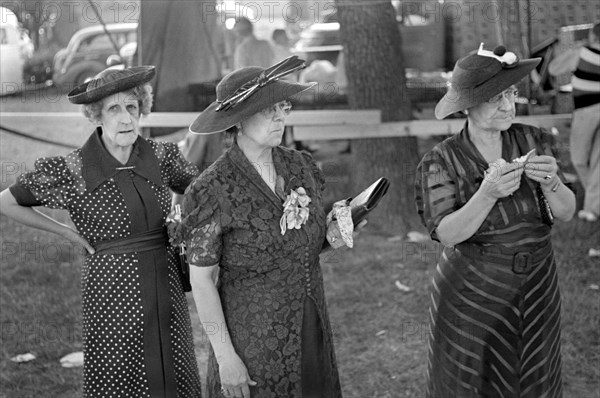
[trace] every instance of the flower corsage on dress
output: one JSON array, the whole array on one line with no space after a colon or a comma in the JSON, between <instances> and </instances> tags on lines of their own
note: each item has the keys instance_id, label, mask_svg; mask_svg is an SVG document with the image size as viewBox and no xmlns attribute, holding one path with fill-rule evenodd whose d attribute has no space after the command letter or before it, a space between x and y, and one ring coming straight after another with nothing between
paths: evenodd
<instances>
[{"instance_id":1,"label":"flower corsage on dress","mask_svg":"<svg viewBox=\"0 0 600 398\"><path fill-rule=\"evenodd\" d=\"M285 199L283 206L283 214L280 220L281 235L285 235L288 229L300 229L307 221L310 214L309 206L311 199L307 194L305 189L302 186L295 189L292 189Z\"/></svg>"},{"instance_id":2,"label":"flower corsage on dress","mask_svg":"<svg viewBox=\"0 0 600 398\"><path fill-rule=\"evenodd\" d=\"M310 215L309 205L312 200L308 195L305 188L301 186L294 189L290 189L289 194L285 195L283 178L278 177L276 184L276 193L283 201L283 214L280 220L281 235L284 235L289 229L300 229L307 221ZM327 239L332 248L336 249L342 246L353 247L353 235L354 227L351 215L351 210L347 199L334 203L332 211L327 215L327 226L328 228ZM342 239L337 239L338 235Z\"/></svg>"}]
</instances>

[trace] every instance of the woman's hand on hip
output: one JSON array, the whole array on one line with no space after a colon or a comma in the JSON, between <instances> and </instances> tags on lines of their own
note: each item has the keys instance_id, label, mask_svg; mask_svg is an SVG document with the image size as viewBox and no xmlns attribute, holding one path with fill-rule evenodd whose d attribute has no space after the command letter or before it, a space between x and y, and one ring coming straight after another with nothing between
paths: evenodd
<instances>
[{"instance_id":1,"label":"woman's hand on hip","mask_svg":"<svg viewBox=\"0 0 600 398\"><path fill-rule=\"evenodd\" d=\"M65 227L66 231L64 236L69 240L74 243L78 244L84 247L86 251L90 254L94 254L95 252L94 248L88 243L86 239L81 236L78 231L70 227L67 226Z\"/></svg>"},{"instance_id":2,"label":"woman's hand on hip","mask_svg":"<svg viewBox=\"0 0 600 398\"><path fill-rule=\"evenodd\" d=\"M556 160L554 157L546 155L533 156L527 163L525 167L525 172L527 177L539 183L544 187L548 187L549 188L556 183L558 167Z\"/></svg>"},{"instance_id":3,"label":"woman's hand on hip","mask_svg":"<svg viewBox=\"0 0 600 398\"><path fill-rule=\"evenodd\" d=\"M251 398L249 386L254 386L258 383L250 379L246 366L236 353L234 353L219 359L219 371L222 389L222 393L229 398Z\"/></svg>"},{"instance_id":4,"label":"woman's hand on hip","mask_svg":"<svg viewBox=\"0 0 600 398\"><path fill-rule=\"evenodd\" d=\"M511 195L517 190L519 189L522 174L524 169L522 163L508 163L503 159L499 159L494 162L489 164L489 168L485 171L485 176L479 190L489 198L498 199Z\"/></svg>"}]
</instances>

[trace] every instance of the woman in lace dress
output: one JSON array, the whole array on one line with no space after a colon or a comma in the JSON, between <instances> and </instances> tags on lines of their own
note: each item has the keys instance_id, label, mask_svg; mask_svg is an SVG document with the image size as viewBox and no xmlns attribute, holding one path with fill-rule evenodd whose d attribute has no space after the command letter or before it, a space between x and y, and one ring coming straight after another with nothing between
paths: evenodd
<instances>
[{"instance_id":1,"label":"woman in lace dress","mask_svg":"<svg viewBox=\"0 0 600 398\"><path fill-rule=\"evenodd\" d=\"M2 213L26 225L58 234L84 246L88 252L82 271L83 330L84 356L84 397L200 397L200 381L194 351L189 314L176 255L168 240L165 228L165 219L171 207L171 190L181 194L197 174L196 167L183 159L176 145L146 140L140 136L139 117L149 114L152 103L151 88L148 83L156 73L154 67L138 67L122 70L106 70L89 82L74 89L69 95L70 102L83 105L83 113L98 126L83 146L67 155L37 159L34 171L22 174L14 185L1 193ZM63 209L69 212L75 228L57 222L34 210L33 206Z\"/></svg>"},{"instance_id":2,"label":"woman in lace dress","mask_svg":"<svg viewBox=\"0 0 600 398\"><path fill-rule=\"evenodd\" d=\"M190 185L184 199L184 217L174 237L178 241L186 241L193 293L200 317L211 344L207 380L209 397L280 398L332 398L341 396L331 329L325 301L319 257L327 235L333 247L337 247L341 238L335 222L328 231L322 200L324 185L323 174L309 155L280 146L286 117L291 107L288 98L312 86L270 78L282 71L296 71L292 59L291 63L269 68L249 67L237 70L224 77L217 88L217 101L209 106L189 128L193 133L206 134L226 131L235 138L231 148ZM216 287L212 278L213 272L219 272Z\"/></svg>"}]
</instances>

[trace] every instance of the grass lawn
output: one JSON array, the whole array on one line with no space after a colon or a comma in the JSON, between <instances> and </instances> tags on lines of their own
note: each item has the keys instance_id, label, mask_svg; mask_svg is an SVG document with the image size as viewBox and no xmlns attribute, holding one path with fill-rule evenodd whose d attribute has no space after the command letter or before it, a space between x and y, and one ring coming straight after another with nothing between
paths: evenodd
<instances>
[{"instance_id":1,"label":"grass lawn","mask_svg":"<svg viewBox=\"0 0 600 398\"><path fill-rule=\"evenodd\" d=\"M367 228L352 250L341 251L323 258L323 270L344 394L346 398L423 397L427 357L427 313L429 301L429 282L441 249L432 242L417 244ZM63 369L58 362L62 356L81 349L80 251L60 238L16 224L3 215L0 220L2 253L0 272L0 398L43 397L81 397L82 369ZM566 398L600 398L600 291L591 286L600 284L600 263L586 256L590 247L600 248L600 223L592 224L574 220L568 223L557 223L553 231L563 302L562 313L563 375ZM201 332L192 300L189 296L196 337L197 354L201 372L205 373L208 340ZM29 352L38 358L28 363L17 364L10 361L11 356ZM343 198L343 182L334 186L331 195ZM396 287L396 280L412 289L407 292Z\"/></svg>"},{"instance_id":2,"label":"grass lawn","mask_svg":"<svg viewBox=\"0 0 600 398\"><path fill-rule=\"evenodd\" d=\"M366 231L357 243L355 249L324 258L323 264L327 293L343 387L346 398L387 397L422 397L427 358L426 349L428 292L430 277L440 250L434 243L418 244L401 241L396 238ZM81 349L80 269L81 257L66 243L52 237L15 224L3 216L0 221L2 229L2 259L0 285L0 323L1 327L0 394L1 398L42 397L81 397L82 369L63 369L58 361L61 356ZM563 370L566 398L600 398L600 291L591 289L590 285L600 283L600 265L586 256L588 248L598 244L600 236L599 224L585 224L579 220L555 225L554 237L563 301ZM200 331L197 318L193 312L198 360L204 374L207 340ZM32 352L38 359L27 363L17 364L8 360L16 354ZM413 289L409 292L403 292L395 286L397 280Z\"/></svg>"},{"instance_id":3,"label":"grass lawn","mask_svg":"<svg viewBox=\"0 0 600 398\"><path fill-rule=\"evenodd\" d=\"M399 240L395 237L369 232L367 228L353 250L323 258L323 268L343 387L346 398L387 397L422 397L427 358L426 349L428 292L430 278L440 249L433 243L417 244ZM60 367L59 358L73 351L81 350L80 255L71 245L55 237L16 224L2 216L0 223L2 234L2 261L0 271L0 354L0 398L39 397L81 397L82 369L68 369ZM575 220L569 223L558 223L554 229L554 241L563 299L563 370L566 398L600 398L600 291L591 289L591 284L600 284L600 265L587 256L588 247L597 247L600 239L600 225ZM198 321L193 310L198 360L204 374L207 340L200 331ZM16 354L32 352L38 359L28 363L17 364L8 360ZM395 286L397 280L413 289L409 292L403 292Z\"/></svg>"}]
</instances>

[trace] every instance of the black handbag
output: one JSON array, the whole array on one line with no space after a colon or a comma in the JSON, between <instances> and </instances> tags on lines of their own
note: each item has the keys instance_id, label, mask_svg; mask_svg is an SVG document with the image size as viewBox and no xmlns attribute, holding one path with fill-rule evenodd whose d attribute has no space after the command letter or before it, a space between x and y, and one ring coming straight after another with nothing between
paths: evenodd
<instances>
[{"instance_id":1,"label":"black handbag","mask_svg":"<svg viewBox=\"0 0 600 398\"><path fill-rule=\"evenodd\" d=\"M390 184L386 178L382 177L376 181L350 201L349 205L351 209L352 219L355 226L367 217L368 213L372 211L386 194Z\"/></svg>"},{"instance_id":2,"label":"black handbag","mask_svg":"<svg viewBox=\"0 0 600 398\"><path fill-rule=\"evenodd\" d=\"M538 183L536 186L536 194L538 202L538 205L542 222L551 227L554 223L554 217L550 206L545 196L540 184Z\"/></svg>"},{"instance_id":3,"label":"black handbag","mask_svg":"<svg viewBox=\"0 0 600 398\"><path fill-rule=\"evenodd\" d=\"M192 289L190 280L189 265L187 261L187 257L186 257L184 244L182 244L176 249L178 250L179 266L180 279L182 283L184 293L185 292L190 292Z\"/></svg>"},{"instance_id":4,"label":"black handbag","mask_svg":"<svg viewBox=\"0 0 600 398\"><path fill-rule=\"evenodd\" d=\"M377 206L385 194L386 194L390 184L386 178L380 178L360 193L353 199L347 199L346 203L351 209L351 214L354 227L355 226L365 219L372 210ZM330 246L329 240L325 240L323 246L323 250L327 250Z\"/></svg>"},{"instance_id":5,"label":"black handbag","mask_svg":"<svg viewBox=\"0 0 600 398\"><path fill-rule=\"evenodd\" d=\"M181 242L181 244L174 246L178 253L178 270L184 293L185 292L190 292L192 289L190 279L189 264L187 260L185 244ZM169 222L177 223L181 221L181 207L178 203L175 206L175 216L173 220L169 220Z\"/></svg>"},{"instance_id":6,"label":"black handbag","mask_svg":"<svg viewBox=\"0 0 600 398\"><path fill-rule=\"evenodd\" d=\"M554 224L554 219L552 211L548 201L545 196L540 183L535 183L535 193L540 214L541 219L544 224L551 226ZM536 148L536 143L529 139L524 139L523 135L517 137L517 143L520 152L524 155L530 151L530 147ZM533 182L524 176L523 177L533 190Z\"/></svg>"}]
</instances>

